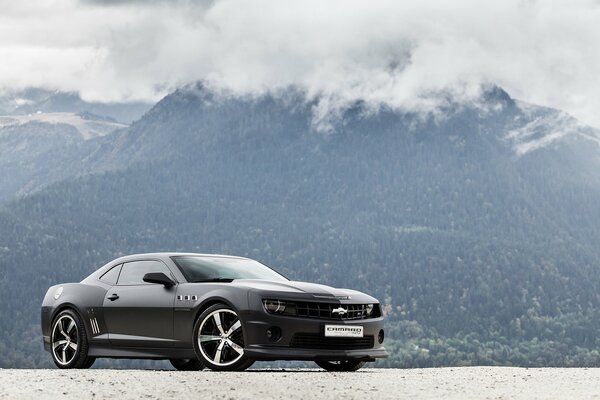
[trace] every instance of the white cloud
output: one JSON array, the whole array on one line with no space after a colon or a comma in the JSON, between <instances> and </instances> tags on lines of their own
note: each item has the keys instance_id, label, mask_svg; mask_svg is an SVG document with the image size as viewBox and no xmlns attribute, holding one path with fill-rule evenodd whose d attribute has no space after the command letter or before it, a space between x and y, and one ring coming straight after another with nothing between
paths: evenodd
<instances>
[{"instance_id":1,"label":"white cloud","mask_svg":"<svg viewBox=\"0 0 600 400\"><path fill-rule=\"evenodd\" d=\"M406 110L433 110L440 104L439 91L467 101L475 97L481 84L497 84L521 100L564 109L590 125L600 126L600 10L600 4L594 0L553 1L530 1L506 0L492 3L478 0L437 1L307 0L292 2L277 0L229 0L214 2L119 1L103 2L66 0L17 2L0 0L0 87L7 89L31 86L80 91L84 98L103 101L124 100L155 100L181 84L201 80L236 93L253 94L295 86L307 92L309 96L323 95L323 112L360 99L374 106L384 104Z\"/></svg>"}]
</instances>

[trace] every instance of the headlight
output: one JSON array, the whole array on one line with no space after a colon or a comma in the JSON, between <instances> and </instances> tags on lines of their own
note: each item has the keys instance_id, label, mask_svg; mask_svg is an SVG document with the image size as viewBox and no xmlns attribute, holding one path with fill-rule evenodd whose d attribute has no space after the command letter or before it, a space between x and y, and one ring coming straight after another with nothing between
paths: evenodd
<instances>
[{"instance_id":1,"label":"headlight","mask_svg":"<svg viewBox=\"0 0 600 400\"><path fill-rule=\"evenodd\" d=\"M263 300L263 303L265 308L268 312L275 313L282 313L285 311L286 307L285 303L279 300Z\"/></svg>"},{"instance_id":2,"label":"headlight","mask_svg":"<svg viewBox=\"0 0 600 400\"><path fill-rule=\"evenodd\" d=\"M365 308L366 314L367 316L371 316L372 312L373 312L374 306L373 304L367 304Z\"/></svg>"}]
</instances>

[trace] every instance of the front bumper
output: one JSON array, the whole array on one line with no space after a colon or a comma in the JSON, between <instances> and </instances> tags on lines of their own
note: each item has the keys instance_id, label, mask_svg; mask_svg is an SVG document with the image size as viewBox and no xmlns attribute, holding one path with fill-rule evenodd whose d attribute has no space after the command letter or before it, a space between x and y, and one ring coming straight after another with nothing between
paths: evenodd
<instances>
[{"instance_id":1,"label":"front bumper","mask_svg":"<svg viewBox=\"0 0 600 400\"><path fill-rule=\"evenodd\" d=\"M388 354L383 346L371 349L351 350L337 350L315 349L287 348L272 346L266 346L250 345L244 348L244 353L251 359L264 361L287 360L300 360L315 361L320 360L335 361L350 360L375 361L376 358L387 358Z\"/></svg>"},{"instance_id":2,"label":"front bumper","mask_svg":"<svg viewBox=\"0 0 600 400\"><path fill-rule=\"evenodd\" d=\"M378 340L380 332L384 327L383 317L357 320L330 320L276 315L261 310L243 312L245 345L244 349L245 353L249 358L259 360L329 360L334 361L352 359L356 360L373 361L377 358L386 358L388 354L383 346ZM297 347L293 340L295 334L310 334L324 339L324 328L326 324L353 326L363 326L363 337L373 336L373 347L356 349L348 348L341 348L339 345L329 349L322 345L317 348ZM276 341L271 341L267 335L267 330L274 327L281 329L281 337ZM336 338L326 338L331 341Z\"/></svg>"}]
</instances>

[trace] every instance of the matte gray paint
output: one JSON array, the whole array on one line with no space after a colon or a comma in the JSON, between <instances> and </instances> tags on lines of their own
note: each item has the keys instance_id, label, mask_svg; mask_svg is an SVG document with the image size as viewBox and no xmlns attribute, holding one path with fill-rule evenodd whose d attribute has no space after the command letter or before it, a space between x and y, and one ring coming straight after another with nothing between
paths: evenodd
<instances>
[{"instance_id":1,"label":"matte gray paint","mask_svg":"<svg viewBox=\"0 0 600 400\"><path fill-rule=\"evenodd\" d=\"M58 312L68 307L77 311L82 318L90 341L89 355L96 357L135 358L190 358L195 356L192 343L194 323L199 315L208 305L219 302L229 305L238 313L243 327L246 355L258 360L294 360L343 359L354 358L368 360L387 356L384 347L375 341L375 348L364 350L331 350L290 348L289 345L294 332L321 333L325 323L334 323L338 325L363 325L365 335L372 335L376 338L383 325L383 317L360 320L342 321L279 316L267 313L264 309L261 299L274 298L301 301L327 302L337 304L354 304L379 303L372 297L357 291L303 282L274 282L262 280L235 280L229 283L216 282L198 283L188 283L172 260L171 256L188 255L198 255L191 253L154 253L121 257L106 264L79 283L69 283L52 286L47 292L42 304L42 328L46 350L50 349L50 334L51 324ZM121 286L112 286L99 280L102 275L114 266L127 261L154 260L163 262L169 269L176 284L171 287L156 284ZM274 344L266 337L266 329L275 325L282 329L282 338ZM349 295L349 300L323 299L324 295L342 296ZM58 299L53 298L56 291L61 285L64 291ZM100 332L94 332L91 325L92 317L96 322ZM116 293L120 297L112 302L107 298Z\"/></svg>"}]
</instances>

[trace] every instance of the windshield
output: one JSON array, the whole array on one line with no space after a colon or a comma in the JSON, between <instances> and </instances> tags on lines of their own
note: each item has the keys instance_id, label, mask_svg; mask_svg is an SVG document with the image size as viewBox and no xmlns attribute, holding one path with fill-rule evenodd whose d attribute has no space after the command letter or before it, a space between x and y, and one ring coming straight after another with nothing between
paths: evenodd
<instances>
[{"instance_id":1,"label":"windshield","mask_svg":"<svg viewBox=\"0 0 600 400\"><path fill-rule=\"evenodd\" d=\"M287 279L265 265L253 260L236 258L222 257L198 256L178 256L172 258L187 280L189 282L231 281L235 279L261 279L275 281L287 281Z\"/></svg>"}]
</instances>

